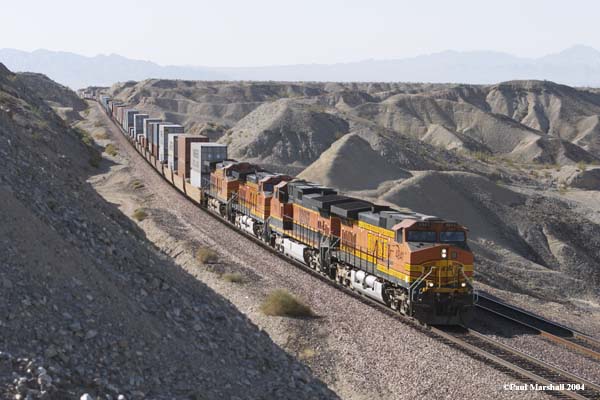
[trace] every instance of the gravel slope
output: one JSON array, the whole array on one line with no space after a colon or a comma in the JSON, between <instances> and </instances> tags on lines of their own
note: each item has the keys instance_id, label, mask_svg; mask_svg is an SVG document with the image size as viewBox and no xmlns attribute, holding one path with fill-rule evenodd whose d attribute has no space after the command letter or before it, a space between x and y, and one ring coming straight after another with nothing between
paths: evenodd
<instances>
[{"instance_id":1,"label":"gravel slope","mask_svg":"<svg viewBox=\"0 0 600 400\"><path fill-rule=\"evenodd\" d=\"M151 216L140 224L147 236L166 252L175 255L175 259L192 274L228 299L255 323L267 331L276 343L305 360L317 375L341 396L348 399L386 398L470 398L487 399L514 398L516 393L503 390L503 384L515 383L514 379L458 352L405 326L295 268L232 231L199 210L163 181L128 144L115 127L111 127L111 137L121 150L115 161L120 164L104 176L95 178L93 184L102 195L125 210L130 210L141 204L149 210ZM306 301L318 315L318 318L298 320L263 316L258 309L261 301L271 288L285 288ZM221 264L210 268L199 268L189 254L199 243L210 246L220 254ZM217 272L238 271L248 280L243 284L237 285L221 281ZM134 180L144 182L145 189L138 191L132 190L130 182ZM543 398L547 396L542 393L519 393L522 398ZM101 116L103 123L108 123L108 118Z\"/></svg>"},{"instance_id":2,"label":"gravel slope","mask_svg":"<svg viewBox=\"0 0 600 400\"><path fill-rule=\"evenodd\" d=\"M124 399L193 399L338 398L335 394L311 374L310 370L285 352L228 301L201 282L196 280L148 241L141 229L85 182L88 177L108 170L112 164L102 157L87 135L68 126L43 100L0 63L0 398L17 400Z\"/></svg>"}]
</instances>

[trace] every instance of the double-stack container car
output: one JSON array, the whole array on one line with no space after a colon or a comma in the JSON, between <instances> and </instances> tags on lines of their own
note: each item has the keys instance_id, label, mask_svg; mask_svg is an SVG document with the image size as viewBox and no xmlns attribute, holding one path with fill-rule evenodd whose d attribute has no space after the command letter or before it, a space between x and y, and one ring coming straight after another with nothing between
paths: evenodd
<instances>
[{"instance_id":1,"label":"double-stack container car","mask_svg":"<svg viewBox=\"0 0 600 400\"><path fill-rule=\"evenodd\" d=\"M177 154L177 161L178 165L177 170L179 175L184 179L190 179L191 161L191 143L205 143L209 142L209 138L205 136L201 135L193 135L187 134L185 135L178 135L176 152Z\"/></svg>"},{"instance_id":2,"label":"double-stack container car","mask_svg":"<svg viewBox=\"0 0 600 400\"><path fill-rule=\"evenodd\" d=\"M200 188L208 188L210 181L210 175L213 165L218 162L223 161L227 159L227 145L217 143L203 142L195 142L190 145L191 153L191 162L190 179L192 186Z\"/></svg>"},{"instance_id":3,"label":"double-stack container car","mask_svg":"<svg viewBox=\"0 0 600 400\"><path fill-rule=\"evenodd\" d=\"M159 126L158 148L159 150L159 161L162 163L167 163L168 159L168 150L169 136L171 135L184 133L184 129L183 126L176 124L171 124L169 125L165 124Z\"/></svg>"}]
</instances>

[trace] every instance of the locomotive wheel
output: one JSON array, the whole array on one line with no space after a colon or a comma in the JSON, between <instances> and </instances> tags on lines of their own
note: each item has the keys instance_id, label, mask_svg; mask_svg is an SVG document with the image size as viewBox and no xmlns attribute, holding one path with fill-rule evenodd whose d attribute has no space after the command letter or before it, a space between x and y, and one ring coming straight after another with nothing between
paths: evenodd
<instances>
[{"instance_id":1,"label":"locomotive wheel","mask_svg":"<svg viewBox=\"0 0 600 400\"><path fill-rule=\"evenodd\" d=\"M409 315L409 306L407 302L406 301L402 301L400 307L400 312L404 315Z\"/></svg>"}]
</instances>

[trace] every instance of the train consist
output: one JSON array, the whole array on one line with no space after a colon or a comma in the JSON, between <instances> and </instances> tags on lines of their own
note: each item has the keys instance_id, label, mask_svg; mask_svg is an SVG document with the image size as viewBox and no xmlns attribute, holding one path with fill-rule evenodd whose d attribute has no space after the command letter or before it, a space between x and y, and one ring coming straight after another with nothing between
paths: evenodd
<instances>
[{"instance_id":1,"label":"train consist","mask_svg":"<svg viewBox=\"0 0 600 400\"><path fill-rule=\"evenodd\" d=\"M97 95L96 100L100 102L109 116L113 118L141 155L171 183L193 201L292 258L327 276L338 283L428 324L447 325L465 324L471 319L474 301L473 280L473 255L467 244L467 229L455 222L407 211L400 211L341 194L333 189L283 174L273 173L252 164L228 159L226 145L209 142L205 136L185 134L182 126L154 118L108 96Z\"/></svg>"}]
</instances>

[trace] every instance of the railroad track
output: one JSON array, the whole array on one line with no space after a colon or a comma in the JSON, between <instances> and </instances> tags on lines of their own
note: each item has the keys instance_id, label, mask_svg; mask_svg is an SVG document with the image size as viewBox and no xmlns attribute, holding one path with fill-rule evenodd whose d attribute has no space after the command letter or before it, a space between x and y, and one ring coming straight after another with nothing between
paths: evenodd
<instances>
[{"instance_id":1,"label":"railroad track","mask_svg":"<svg viewBox=\"0 0 600 400\"><path fill-rule=\"evenodd\" d=\"M440 340L450 346L470 356L483 361L501 371L526 383L545 386L564 384L569 385L578 385L582 390L558 390L548 389L544 392L559 398L586 399L600 399L600 386L576 376L503 344L466 328L452 329L442 329L423 325L413 318L403 316L397 312L361 294L339 284L315 270L279 252L258 238L240 229L187 196L181 190L176 190L182 196L210 216L216 219L230 229L241 235L297 268L301 269L328 285L336 288L357 299L368 306L372 307L436 340ZM140 156L167 182L171 183L161 172L154 168L151 162L139 152L134 143L126 136L127 140ZM122 131L117 123L109 117L112 122Z\"/></svg>"},{"instance_id":2,"label":"railroad track","mask_svg":"<svg viewBox=\"0 0 600 400\"><path fill-rule=\"evenodd\" d=\"M478 308L531 329L543 337L553 341L597 360L600 360L600 341L594 338L572 329L533 314L529 312L494 299L480 293L477 305Z\"/></svg>"}]
</instances>

